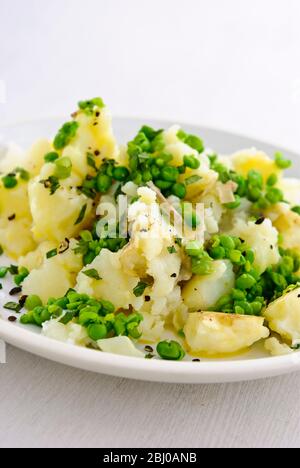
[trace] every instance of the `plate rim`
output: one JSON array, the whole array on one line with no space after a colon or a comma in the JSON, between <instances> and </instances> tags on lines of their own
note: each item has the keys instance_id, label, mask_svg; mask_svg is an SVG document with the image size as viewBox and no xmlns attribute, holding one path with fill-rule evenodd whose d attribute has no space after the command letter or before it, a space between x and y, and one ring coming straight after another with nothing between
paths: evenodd
<instances>
[{"instance_id":1,"label":"plate rim","mask_svg":"<svg viewBox=\"0 0 300 468\"><path fill-rule=\"evenodd\" d=\"M12 323L8 322L0 317L0 337L6 342L26 351L56 362L98 373L140 380L175 383L212 383L233 382L259 379L281 375L300 370L300 352L283 356L255 358L244 360L233 360L203 361L199 363L189 362L177 362L158 360L147 360L139 358L117 355L94 350L55 340L29 330ZM258 145L275 147L298 157L300 156L296 149L291 149L250 136L223 129L190 122L180 122L181 126L188 126L222 134L228 137L239 138L247 140L253 140L253 145ZM51 122L66 118L62 116L52 116L25 120L13 123L7 123L0 125L0 130L20 125L30 125ZM124 121L147 121L163 123L170 126L171 121L167 119L158 119L150 117L127 116L117 115L113 120Z\"/></svg>"}]
</instances>

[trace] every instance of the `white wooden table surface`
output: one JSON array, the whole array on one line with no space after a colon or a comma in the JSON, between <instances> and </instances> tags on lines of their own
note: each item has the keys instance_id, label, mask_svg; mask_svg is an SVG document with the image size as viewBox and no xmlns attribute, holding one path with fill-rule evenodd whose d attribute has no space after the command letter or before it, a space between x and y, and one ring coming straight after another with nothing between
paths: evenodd
<instances>
[{"instance_id":1,"label":"white wooden table surface","mask_svg":"<svg viewBox=\"0 0 300 468\"><path fill-rule=\"evenodd\" d=\"M9 122L26 118L64 114L74 106L74 101L101 94L110 105L115 114L140 115L192 122L225 128L279 143L300 151L300 29L300 2L296 0L192 0L185 2L178 0L60 0L0 0L0 122ZM300 374L262 381L237 384L192 386L170 385L137 382L97 375L65 367L28 354L9 346L7 353L7 365L0 365L0 447L32 446L101 447L291 447L300 446Z\"/></svg>"}]
</instances>

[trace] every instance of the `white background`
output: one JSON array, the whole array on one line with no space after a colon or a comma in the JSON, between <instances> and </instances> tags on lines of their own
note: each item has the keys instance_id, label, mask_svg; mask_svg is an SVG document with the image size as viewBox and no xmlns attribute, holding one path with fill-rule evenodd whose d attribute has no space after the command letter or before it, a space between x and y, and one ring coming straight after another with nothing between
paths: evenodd
<instances>
[{"instance_id":1,"label":"white background","mask_svg":"<svg viewBox=\"0 0 300 468\"><path fill-rule=\"evenodd\" d=\"M7 0L0 0L0 122L4 122L71 113L77 100L101 95L116 115L145 116L197 123L231 130L272 141L300 151L300 0ZM300 445L300 375L253 383L217 386L186 387L132 382L89 374L44 361L9 347L7 366L0 366L0 446L160 446L291 447Z\"/></svg>"}]
</instances>

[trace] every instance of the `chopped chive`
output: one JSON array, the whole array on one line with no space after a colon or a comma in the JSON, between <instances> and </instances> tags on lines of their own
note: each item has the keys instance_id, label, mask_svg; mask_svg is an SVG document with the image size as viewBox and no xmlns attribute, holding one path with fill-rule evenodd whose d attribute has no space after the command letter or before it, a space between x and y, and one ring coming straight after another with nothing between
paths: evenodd
<instances>
[{"instance_id":1,"label":"chopped chive","mask_svg":"<svg viewBox=\"0 0 300 468\"><path fill-rule=\"evenodd\" d=\"M58 255L58 253L57 249L55 249L48 251L46 254L46 258L49 259L54 257Z\"/></svg>"},{"instance_id":2,"label":"chopped chive","mask_svg":"<svg viewBox=\"0 0 300 468\"><path fill-rule=\"evenodd\" d=\"M168 252L171 254L177 253L176 248L173 246L171 246L167 248Z\"/></svg>"},{"instance_id":3,"label":"chopped chive","mask_svg":"<svg viewBox=\"0 0 300 468\"><path fill-rule=\"evenodd\" d=\"M87 153L87 164L94 169L97 170L96 161L95 163L94 155L91 153Z\"/></svg>"},{"instance_id":4,"label":"chopped chive","mask_svg":"<svg viewBox=\"0 0 300 468\"><path fill-rule=\"evenodd\" d=\"M84 275L90 278L97 279L95 280L100 280L102 279L99 275L98 271L95 269L88 269L90 270L86 270L82 272Z\"/></svg>"},{"instance_id":5,"label":"chopped chive","mask_svg":"<svg viewBox=\"0 0 300 468\"><path fill-rule=\"evenodd\" d=\"M201 177L198 175L194 175L192 176L191 176L185 179L185 182L186 186L192 185L192 184L196 183L201 180Z\"/></svg>"},{"instance_id":6,"label":"chopped chive","mask_svg":"<svg viewBox=\"0 0 300 468\"><path fill-rule=\"evenodd\" d=\"M9 302L7 303L3 306L5 309L13 311L17 313L20 312L21 308L22 308L20 304L18 303L13 302Z\"/></svg>"},{"instance_id":7,"label":"chopped chive","mask_svg":"<svg viewBox=\"0 0 300 468\"><path fill-rule=\"evenodd\" d=\"M148 286L148 284L144 282L140 281L134 289L133 292L136 297L140 297L144 294L145 290Z\"/></svg>"},{"instance_id":8,"label":"chopped chive","mask_svg":"<svg viewBox=\"0 0 300 468\"><path fill-rule=\"evenodd\" d=\"M81 210L77 219L74 225L77 225L81 223L84 219L86 212L87 208L87 204L85 204L81 209Z\"/></svg>"},{"instance_id":9,"label":"chopped chive","mask_svg":"<svg viewBox=\"0 0 300 468\"><path fill-rule=\"evenodd\" d=\"M59 320L59 323L61 323L65 325L67 325L74 317L74 312L69 312L71 311L67 312L66 312L63 317Z\"/></svg>"}]
</instances>

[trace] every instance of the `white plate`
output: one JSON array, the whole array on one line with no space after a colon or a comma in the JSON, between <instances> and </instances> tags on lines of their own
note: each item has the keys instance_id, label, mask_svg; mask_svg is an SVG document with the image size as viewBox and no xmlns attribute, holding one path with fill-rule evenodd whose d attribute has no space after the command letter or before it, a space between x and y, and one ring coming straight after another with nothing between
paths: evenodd
<instances>
[{"instance_id":1,"label":"white plate","mask_svg":"<svg viewBox=\"0 0 300 468\"><path fill-rule=\"evenodd\" d=\"M149 360L113 355L79 347L55 341L40 335L37 328L24 326L18 323L12 323L7 321L8 314L2 310L0 321L0 337L6 341L22 349L52 360L76 367L100 373L143 380L184 383L205 383L228 382L264 378L300 370L300 353L279 357L267 357L260 343L249 352L234 358L215 360L202 360L198 363L194 362L171 362L159 360ZM281 149L296 164L298 156L290 151L259 141L221 131L193 125L183 125L187 131L200 135L208 146L219 152L230 153L243 148L255 146L271 154ZM30 122L8 126L0 128L0 146L8 142L14 142L24 147L28 147L34 140L42 136L52 137L64 119L51 119L37 122ZM146 123L157 128L165 128L173 124L171 122L153 121L148 119L114 118L114 129L119 142L125 142L134 136L140 126ZM1 290L0 295L0 305L7 301L7 295ZM293 176L300 176L300 168L294 163Z\"/></svg>"}]
</instances>

